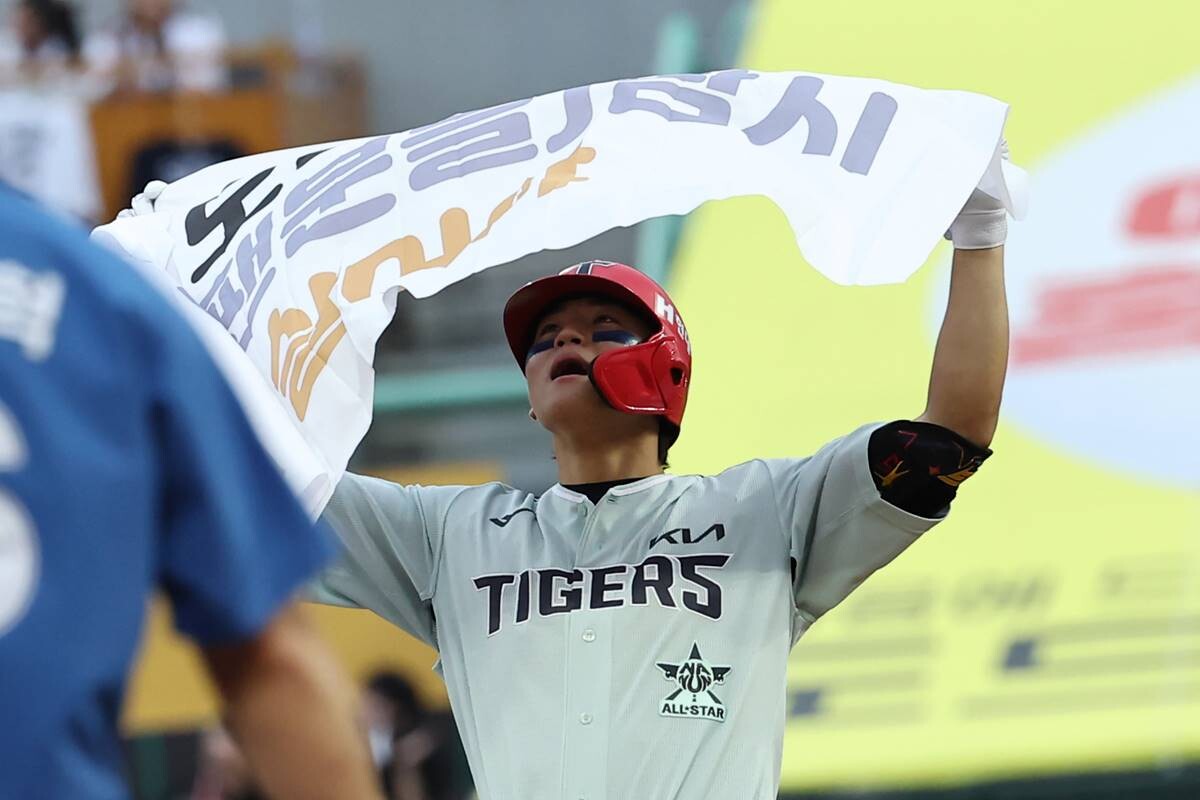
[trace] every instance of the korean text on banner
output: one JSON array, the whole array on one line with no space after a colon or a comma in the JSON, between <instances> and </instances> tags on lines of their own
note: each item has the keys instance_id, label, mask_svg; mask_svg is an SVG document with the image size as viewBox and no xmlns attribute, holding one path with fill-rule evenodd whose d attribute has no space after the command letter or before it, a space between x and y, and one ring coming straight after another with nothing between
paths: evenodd
<instances>
[{"instance_id":1,"label":"korean text on banner","mask_svg":"<svg viewBox=\"0 0 1200 800\"><path fill-rule=\"evenodd\" d=\"M976 184L996 194L1018 215L1023 201L1019 170L1001 173L997 154L1007 107L996 99L964 92L924 90L877 80L735 69L699 75L660 76L583 86L466 113L408 132L262 154L215 165L167 186L148 213L123 216L96 233L150 270L162 271L231 338L250 361L227 369L249 380L268 379L275 404L288 414L312 452L297 455L295 437L265 442L315 514L323 505L371 420L374 344L390 320L399 289L422 298L485 268L546 248L564 248L607 230L661 215L686 213L708 200L761 193L782 208L807 259L830 279L847 285L900 282L917 270Z\"/></svg>"}]
</instances>

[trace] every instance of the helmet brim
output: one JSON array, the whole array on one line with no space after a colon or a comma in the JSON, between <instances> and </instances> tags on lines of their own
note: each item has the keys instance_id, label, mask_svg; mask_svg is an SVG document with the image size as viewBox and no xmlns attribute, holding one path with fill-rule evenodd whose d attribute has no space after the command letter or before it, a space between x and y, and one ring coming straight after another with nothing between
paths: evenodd
<instances>
[{"instance_id":1,"label":"helmet brim","mask_svg":"<svg viewBox=\"0 0 1200 800\"><path fill-rule=\"evenodd\" d=\"M547 310L560 301L575 296L598 296L614 301L656 324L661 331L661 323L636 293L617 282L597 275L566 274L549 276L529 283L511 296L503 311L503 327L512 353L523 372L527 355L535 337L534 326Z\"/></svg>"}]
</instances>

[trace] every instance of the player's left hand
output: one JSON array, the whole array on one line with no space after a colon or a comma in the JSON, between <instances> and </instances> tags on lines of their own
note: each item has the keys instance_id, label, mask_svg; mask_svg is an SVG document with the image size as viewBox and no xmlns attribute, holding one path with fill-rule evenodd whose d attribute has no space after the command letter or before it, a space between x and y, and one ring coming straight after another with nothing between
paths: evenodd
<instances>
[{"instance_id":1,"label":"player's left hand","mask_svg":"<svg viewBox=\"0 0 1200 800\"><path fill-rule=\"evenodd\" d=\"M124 218L152 213L154 209L154 203L168 184L160 180L155 180L147 184L143 191L132 199L130 208L120 211L117 218Z\"/></svg>"},{"instance_id":2,"label":"player's left hand","mask_svg":"<svg viewBox=\"0 0 1200 800\"><path fill-rule=\"evenodd\" d=\"M972 193L961 211L945 234L945 238L952 241L956 249L985 249L997 247L1005 243L1007 232L1007 213L1001 201L976 188ZM1002 139L1000 143L1001 157L1005 161L1009 160L1009 150L1006 140Z\"/></svg>"}]
</instances>

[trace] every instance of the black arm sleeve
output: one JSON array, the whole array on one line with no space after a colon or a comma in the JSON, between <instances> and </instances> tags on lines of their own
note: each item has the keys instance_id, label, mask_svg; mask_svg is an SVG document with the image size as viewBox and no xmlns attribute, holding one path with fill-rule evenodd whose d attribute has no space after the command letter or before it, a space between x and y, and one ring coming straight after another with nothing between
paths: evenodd
<instances>
[{"instance_id":1,"label":"black arm sleeve","mask_svg":"<svg viewBox=\"0 0 1200 800\"><path fill-rule=\"evenodd\" d=\"M960 484L972 475L993 452L989 449L979 447L956 433L937 424L900 420L889 423L873 432L868 445L868 456L875 485L885 501L909 513L928 518L938 516L950 505Z\"/></svg>"}]
</instances>

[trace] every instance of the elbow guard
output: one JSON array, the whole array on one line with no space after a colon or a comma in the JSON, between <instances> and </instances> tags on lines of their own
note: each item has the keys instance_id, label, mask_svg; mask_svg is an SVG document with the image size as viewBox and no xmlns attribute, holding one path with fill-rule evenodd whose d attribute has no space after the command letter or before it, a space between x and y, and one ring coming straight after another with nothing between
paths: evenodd
<instances>
[{"instance_id":1,"label":"elbow guard","mask_svg":"<svg viewBox=\"0 0 1200 800\"><path fill-rule=\"evenodd\" d=\"M883 426L872 433L868 448L868 458L875 485L885 501L909 513L928 518L939 516L946 510L955 496L958 486L972 475L993 452L989 449L979 447L951 430L932 423L898 420Z\"/></svg>"}]
</instances>

